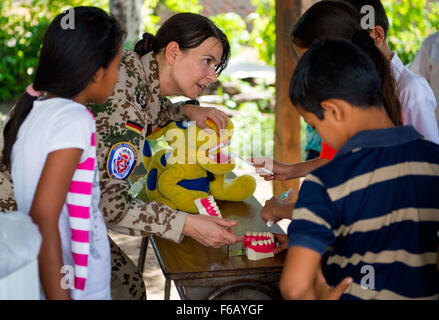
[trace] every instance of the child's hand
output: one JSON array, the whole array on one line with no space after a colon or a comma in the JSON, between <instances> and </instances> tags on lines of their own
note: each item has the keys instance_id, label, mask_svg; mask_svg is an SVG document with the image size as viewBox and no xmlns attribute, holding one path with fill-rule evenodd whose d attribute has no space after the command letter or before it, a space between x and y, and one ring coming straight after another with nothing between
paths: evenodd
<instances>
[{"instance_id":1,"label":"child's hand","mask_svg":"<svg viewBox=\"0 0 439 320\"><path fill-rule=\"evenodd\" d=\"M353 281L352 277L347 277L340 282L335 288L328 285L324 276L322 272L321 265L320 265L317 272L314 285L315 292L317 300L338 300L344 292L345 290L349 288Z\"/></svg>"},{"instance_id":2,"label":"child's hand","mask_svg":"<svg viewBox=\"0 0 439 320\"><path fill-rule=\"evenodd\" d=\"M257 173L267 181L274 180L289 180L289 171L287 165L271 158L253 158L248 160L254 164ZM258 168L264 168L272 171L275 175L271 175Z\"/></svg>"},{"instance_id":3,"label":"child's hand","mask_svg":"<svg viewBox=\"0 0 439 320\"><path fill-rule=\"evenodd\" d=\"M260 213L261 219L265 222L263 223L267 223L267 221L272 221L275 223L282 219L284 217L280 216L279 217L280 208L282 204L282 200L279 199L275 197L272 197L272 198L266 201L265 204Z\"/></svg>"},{"instance_id":4,"label":"child's hand","mask_svg":"<svg viewBox=\"0 0 439 320\"><path fill-rule=\"evenodd\" d=\"M287 249L288 249L288 241L289 243L288 236L285 234L278 234L274 233L273 235L279 243L273 251L273 254L276 255Z\"/></svg>"}]
</instances>

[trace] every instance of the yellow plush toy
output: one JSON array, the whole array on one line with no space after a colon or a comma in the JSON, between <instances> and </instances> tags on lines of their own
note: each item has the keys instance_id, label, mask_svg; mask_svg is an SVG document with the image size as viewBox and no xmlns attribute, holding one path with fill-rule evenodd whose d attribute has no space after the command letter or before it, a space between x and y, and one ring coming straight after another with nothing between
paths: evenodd
<instances>
[{"instance_id":1,"label":"yellow plush toy","mask_svg":"<svg viewBox=\"0 0 439 320\"><path fill-rule=\"evenodd\" d=\"M198 213L194 200L200 198L205 198L211 195L217 200L242 201L254 193L256 186L255 180L252 176L246 175L240 176L229 182L225 182L225 174L231 172L235 167L234 162L228 158L226 151L222 152L225 148L233 135L233 124L229 119L227 128L221 132L221 136L218 136L216 125L208 119L206 123L212 130L211 134L197 127L194 123L186 121L171 122L165 127L155 131L146 138L143 154L143 163L147 171L146 182L146 191L150 199L163 203L174 209L194 213ZM163 135L172 149L162 149L152 155L149 140L155 140Z\"/></svg>"}]
</instances>

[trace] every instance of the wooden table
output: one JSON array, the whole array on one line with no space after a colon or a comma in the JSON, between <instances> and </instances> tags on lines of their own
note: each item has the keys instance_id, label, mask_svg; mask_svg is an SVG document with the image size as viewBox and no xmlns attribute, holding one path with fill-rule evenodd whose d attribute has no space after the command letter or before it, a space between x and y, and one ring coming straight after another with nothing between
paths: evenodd
<instances>
[{"instance_id":1,"label":"wooden table","mask_svg":"<svg viewBox=\"0 0 439 320\"><path fill-rule=\"evenodd\" d=\"M170 281L174 281L181 299L268 299L281 299L278 289L278 284L286 253L286 251L272 258L255 261L248 260L246 256L228 257L228 246L217 249L205 247L189 237L185 237L180 244L158 237L151 237L153 247L163 273L166 279L165 292L165 299L169 299ZM243 235L247 231L258 232L269 231L259 216L261 206L256 198L252 197L243 202L217 201L223 217L238 221L238 225L233 228L236 235Z\"/></svg>"}]
</instances>

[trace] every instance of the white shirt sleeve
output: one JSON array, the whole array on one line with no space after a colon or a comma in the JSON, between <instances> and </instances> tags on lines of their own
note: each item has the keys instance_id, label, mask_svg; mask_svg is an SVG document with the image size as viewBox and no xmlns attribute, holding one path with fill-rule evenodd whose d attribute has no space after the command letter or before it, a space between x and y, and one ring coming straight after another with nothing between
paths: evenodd
<instances>
[{"instance_id":1,"label":"white shirt sleeve","mask_svg":"<svg viewBox=\"0 0 439 320\"><path fill-rule=\"evenodd\" d=\"M48 152L49 153L57 150L71 148L76 148L86 150L90 147L90 142L91 136L94 131L95 124L92 117L85 108L80 107L77 105L63 107L63 110L56 114L52 119L51 126L49 129ZM84 152L81 161L83 161Z\"/></svg>"},{"instance_id":2,"label":"white shirt sleeve","mask_svg":"<svg viewBox=\"0 0 439 320\"><path fill-rule=\"evenodd\" d=\"M427 139L436 143L439 143L439 132L437 122L435 116L436 100L433 92L426 80L420 77L411 77L402 89L400 93L400 97L403 108L404 124L411 124Z\"/></svg>"},{"instance_id":3,"label":"white shirt sleeve","mask_svg":"<svg viewBox=\"0 0 439 320\"><path fill-rule=\"evenodd\" d=\"M431 61L431 44L428 38L423 41L419 51L410 66L409 69L413 72L425 78L430 83L430 74L432 66Z\"/></svg>"}]
</instances>

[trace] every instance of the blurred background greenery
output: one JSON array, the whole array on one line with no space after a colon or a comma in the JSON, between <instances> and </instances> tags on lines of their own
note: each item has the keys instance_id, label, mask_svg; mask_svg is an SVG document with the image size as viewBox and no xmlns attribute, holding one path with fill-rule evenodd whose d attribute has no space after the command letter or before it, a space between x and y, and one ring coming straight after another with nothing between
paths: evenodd
<instances>
[{"instance_id":1,"label":"blurred background greenery","mask_svg":"<svg viewBox=\"0 0 439 320\"><path fill-rule=\"evenodd\" d=\"M44 32L55 15L68 7L82 5L93 5L109 11L111 0L66 0L62 1L46 0L1 0L0 5L0 77L0 104L9 107L32 81ZM250 138L264 130L274 132L274 83L255 82L233 79L226 75L222 75L211 94L219 96L222 105L232 110L240 112L240 118L235 117L235 126L242 129L239 147L243 155L252 154ZM274 66L276 37L275 32L275 0L250 0L255 10L246 17L242 17L234 12L222 13L210 17L227 35L231 43L233 57L239 55L244 49L249 47L255 50L260 61L269 66ZM383 0L391 25L388 38L391 49L396 51L405 64L410 63L416 54L423 39L439 29L439 4L435 1L420 0L402 1ZM144 0L142 10L142 22L144 30L154 34L163 21L163 9L173 13L185 11L200 13L204 7L196 0ZM235 82L235 86L241 90L249 86L260 92L269 92L269 98L263 98L255 101L237 100L220 85L225 82ZM273 141L264 144L262 148L263 155L271 156L273 151ZM134 43L126 43L125 48L131 48ZM302 140L306 136L302 130Z\"/></svg>"}]
</instances>

